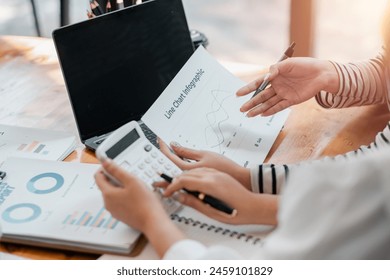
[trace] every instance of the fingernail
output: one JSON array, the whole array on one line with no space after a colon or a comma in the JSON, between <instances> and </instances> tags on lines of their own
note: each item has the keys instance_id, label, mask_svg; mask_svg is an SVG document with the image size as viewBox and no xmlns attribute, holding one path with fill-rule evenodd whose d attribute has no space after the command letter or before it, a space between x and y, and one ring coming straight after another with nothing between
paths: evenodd
<instances>
[{"instance_id":1,"label":"fingernail","mask_svg":"<svg viewBox=\"0 0 390 280\"><path fill-rule=\"evenodd\" d=\"M172 141L170 144L171 146L176 147L181 147L181 146L178 142Z\"/></svg>"}]
</instances>

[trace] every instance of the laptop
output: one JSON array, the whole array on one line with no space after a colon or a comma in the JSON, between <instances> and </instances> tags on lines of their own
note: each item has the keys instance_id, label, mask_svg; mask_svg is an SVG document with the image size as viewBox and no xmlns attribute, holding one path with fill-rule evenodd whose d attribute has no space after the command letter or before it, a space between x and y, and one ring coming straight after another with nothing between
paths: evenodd
<instances>
[{"instance_id":1,"label":"laptop","mask_svg":"<svg viewBox=\"0 0 390 280\"><path fill-rule=\"evenodd\" d=\"M87 148L95 150L98 146L110 133L124 124L133 120L140 121L142 116L154 102L194 52L194 48L191 38L182 2L181 0L153 0L110 13L85 21L57 29L53 31L53 37L79 134L80 140ZM145 125L140 123L149 139L156 137Z\"/></svg>"}]
</instances>

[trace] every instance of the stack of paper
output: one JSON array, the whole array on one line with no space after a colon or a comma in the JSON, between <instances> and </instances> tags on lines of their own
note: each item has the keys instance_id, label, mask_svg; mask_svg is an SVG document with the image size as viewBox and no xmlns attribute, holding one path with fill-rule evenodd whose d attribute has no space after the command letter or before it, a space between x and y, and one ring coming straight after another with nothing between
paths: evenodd
<instances>
[{"instance_id":1,"label":"stack of paper","mask_svg":"<svg viewBox=\"0 0 390 280\"><path fill-rule=\"evenodd\" d=\"M104 208L103 198L96 184L93 175L100 166L96 164L87 164L71 162L64 162L15 158L8 158L3 167L8 174L0 184L0 220L2 231L0 238L1 242L6 242L98 253L109 253L128 254L134 245L140 233L117 220Z\"/></svg>"},{"instance_id":2,"label":"stack of paper","mask_svg":"<svg viewBox=\"0 0 390 280\"><path fill-rule=\"evenodd\" d=\"M68 156L76 147L76 138L75 136L65 132L55 131L40 129L20 127L4 125L0 125L0 168L9 156L35 159L56 160L62 160Z\"/></svg>"}]
</instances>

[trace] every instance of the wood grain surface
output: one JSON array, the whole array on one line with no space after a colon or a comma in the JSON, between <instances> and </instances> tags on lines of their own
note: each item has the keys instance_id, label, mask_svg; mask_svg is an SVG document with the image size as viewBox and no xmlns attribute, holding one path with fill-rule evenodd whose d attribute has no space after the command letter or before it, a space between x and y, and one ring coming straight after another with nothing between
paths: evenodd
<instances>
[{"instance_id":1,"label":"wood grain surface","mask_svg":"<svg viewBox=\"0 0 390 280\"><path fill-rule=\"evenodd\" d=\"M1 36L0 41L0 123L5 124L67 131L78 135L77 130L61 72L52 40L32 37ZM313 99L293 108L285 125L267 157L267 162L278 163L289 163L343 153L357 148L361 145L370 143L378 131L382 131L390 117L387 106L369 106L362 108L353 108L338 110L326 110L317 105ZM99 256L59 250L51 250L35 247L22 246L11 244L0 244L0 250L33 259L95 259ZM65 160L88 163L98 163L93 153L85 149L80 142L78 148ZM235 74L246 81L253 79L260 73L249 73L244 71L237 70ZM141 241L133 255L142 250L145 240Z\"/></svg>"}]
</instances>

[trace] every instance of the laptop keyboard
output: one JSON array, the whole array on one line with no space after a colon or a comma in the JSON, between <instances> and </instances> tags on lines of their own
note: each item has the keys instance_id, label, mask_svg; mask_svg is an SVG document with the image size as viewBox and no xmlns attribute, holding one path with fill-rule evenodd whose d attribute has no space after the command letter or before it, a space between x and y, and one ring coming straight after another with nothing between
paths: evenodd
<instances>
[{"instance_id":1,"label":"laptop keyboard","mask_svg":"<svg viewBox=\"0 0 390 280\"><path fill-rule=\"evenodd\" d=\"M146 137L153 145L159 149L159 146L157 142L157 136L145 123L141 122L139 122L139 124L144 133Z\"/></svg>"}]
</instances>

